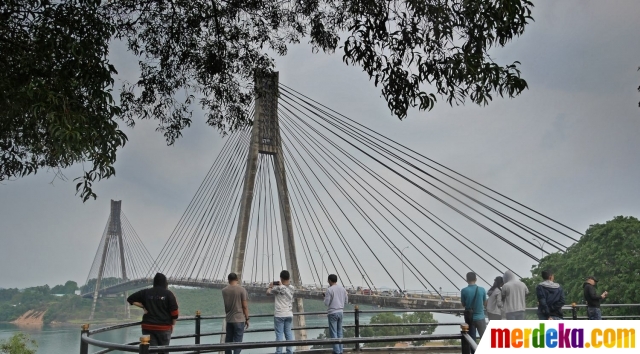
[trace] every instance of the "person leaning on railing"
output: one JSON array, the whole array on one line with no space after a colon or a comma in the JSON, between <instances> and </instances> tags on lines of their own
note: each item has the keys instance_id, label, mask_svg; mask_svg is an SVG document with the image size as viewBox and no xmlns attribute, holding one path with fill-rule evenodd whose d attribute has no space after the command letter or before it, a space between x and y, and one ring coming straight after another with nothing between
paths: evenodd
<instances>
[{"instance_id":1,"label":"person leaning on railing","mask_svg":"<svg viewBox=\"0 0 640 354\"><path fill-rule=\"evenodd\" d=\"M174 294L168 288L168 284L166 276L158 272L154 278L152 288L141 290L129 296L127 300L129 304L142 308L144 312L141 325L142 330L142 334L150 336L150 346L164 346L169 345L174 326L179 315L178 304Z\"/></svg>"}]
</instances>

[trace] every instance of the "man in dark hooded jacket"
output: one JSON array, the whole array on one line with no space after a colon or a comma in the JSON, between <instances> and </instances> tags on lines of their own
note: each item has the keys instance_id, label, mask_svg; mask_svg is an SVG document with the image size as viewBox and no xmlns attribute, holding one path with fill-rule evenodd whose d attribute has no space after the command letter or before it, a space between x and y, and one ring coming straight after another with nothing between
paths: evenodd
<instances>
[{"instance_id":1,"label":"man in dark hooded jacket","mask_svg":"<svg viewBox=\"0 0 640 354\"><path fill-rule=\"evenodd\" d=\"M143 289L133 294L126 299L130 304L142 308L144 312L141 325L143 335L150 335L150 346L162 346L169 345L173 329L179 314L177 301L173 293L168 290L168 283L165 275L158 273L154 276L153 288Z\"/></svg>"},{"instance_id":2,"label":"man in dark hooded jacket","mask_svg":"<svg viewBox=\"0 0 640 354\"><path fill-rule=\"evenodd\" d=\"M588 276L583 284L584 292L584 298L587 304L587 312L589 320L602 320L601 315L600 302L605 299L609 292L606 291L599 295L597 294L596 289L596 283L599 281L593 276Z\"/></svg>"},{"instance_id":3,"label":"man in dark hooded jacket","mask_svg":"<svg viewBox=\"0 0 640 354\"><path fill-rule=\"evenodd\" d=\"M559 320L563 319L563 315L562 308L565 303L565 299L563 290L559 284L554 282L554 274L548 270L544 270L541 275L544 281L537 285L536 289L536 293L538 301L538 318L541 320Z\"/></svg>"}]
</instances>

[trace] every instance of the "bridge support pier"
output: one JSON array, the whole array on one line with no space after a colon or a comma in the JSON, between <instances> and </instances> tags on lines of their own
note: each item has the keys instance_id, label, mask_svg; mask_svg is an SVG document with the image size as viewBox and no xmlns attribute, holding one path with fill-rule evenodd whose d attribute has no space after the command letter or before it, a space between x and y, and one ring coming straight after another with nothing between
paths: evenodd
<instances>
[{"instance_id":1,"label":"bridge support pier","mask_svg":"<svg viewBox=\"0 0 640 354\"><path fill-rule=\"evenodd\" d=\"M247 237L251 214L251 208L258 165L258 158L260 154L273 155L274 171L278 195L282 232L284 252L287 267L290 273L292 283L297 289L302 286L297 259L285 169L283 157L277 109L278 105L278 88L279 76L277 72L270 75L257 76L255 84L257 96L255 102L255 111L244 182L241 200L237 231L234 243L231 271L237 274L241 281L244 265L244 256L246 251ZM303 299L295 297L293 312L304 312ZM304 316L295 316L295 327L304 327L306 322ZM305 330L295 331L295 339L300 340L307 339L307 334Z\"/></svg>"}]
</instances>

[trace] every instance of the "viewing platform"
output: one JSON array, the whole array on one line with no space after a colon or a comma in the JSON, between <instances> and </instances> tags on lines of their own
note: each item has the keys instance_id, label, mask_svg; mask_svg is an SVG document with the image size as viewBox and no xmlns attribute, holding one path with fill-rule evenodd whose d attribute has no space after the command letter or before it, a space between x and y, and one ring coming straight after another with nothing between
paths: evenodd
<instances>
[{"instance_id":1,"label":"viewing platform","mask_svg":"<svg viewBox=\"0 0 640 354\"><path fill-rule=\"evenodd\" d=\"M472 340L468 332L469 328L467 324L459 322L419 323L385 323L365 324L360 322L360 316L366 314L397 313L402 311L388 309L370 310L360 310L356 307L355 311L344 311L345 317L343 328L354 330L354 336L350 338L333 339L329 338L286 341L271 341L232 343L217 343L203 344L201 338L224 335L225 331L209 332L205 333L201 331L202 321L223 320L225 316L201 316L199 310L194 317L181 317L177 321L194 321L194 334L174 335L171 340L193 338L194 344L185 344L154 347L149 347L149 336L142 336L139 341L122 344L97 340L93 336L97 334L140 325L140 321L89 330L89 324L82 325L80 354L88 354L90 346L104 348L94 354L102 354L117 350L142 354L163 352L170 353L176 352L201 353L220 352L226 349L253 349L295 346L298 353L331 353L331 349L325 347L334 344L344 344L344 352L383 352L406 353L413 352L436 353L456 353L469 354L477 348L477 343ZM421 328L446 327L450 333L437 335L420 333L408 335L361 337L361 329L376 327L388 327ZM580 315L580 311L584 311L586 306L575 304L563 307L566 315L565 320L582 320L587 318ZM440 309L423 309L410 312L433 312L462 314L463 309L444 310ZM640 308L640 304L603 304L602 308ZM640 315L603 316L603 320L640 319ZM325 312L294 313L294 316L325 316ZM255 329L250 328L243 333L274 332L273 328ZM307 326L303 328L292 328L293 331L329 328L325 326L315 327ZM367 344L384 343L390 345L385 347L371 347ZM268 318L274 315L251 315L252 318ZM537 308L526 308L527 313L535 313ZM321 347L315 349L311 346Z\"/></svg>"}]
</instances>

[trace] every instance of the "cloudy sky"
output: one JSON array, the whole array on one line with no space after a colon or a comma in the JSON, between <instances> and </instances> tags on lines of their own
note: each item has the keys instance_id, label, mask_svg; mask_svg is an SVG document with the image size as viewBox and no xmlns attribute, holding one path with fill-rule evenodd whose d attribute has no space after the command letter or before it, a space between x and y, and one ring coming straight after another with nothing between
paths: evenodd
<instances>
[{"instance_id":1,"label":"cloudy sky","mask_svg":"<svg viewBox=\"0 0 640 354\"><path fill-rule=\"evenodd\" d=\"M533 12L535 20L522 37L493 54L499 62L520 61L523 75L529 83L529 89L516 99L498 99L486 107L471 106L452 107L440 102L432 112L412 111L404 122L391 116L379 91L358 68L343 65L340 55L312 54L308 45L291 46L289 56L277 59L280 81L371 127L462 173L488 185L581 231L619 215L640 216L640 154L640 113L639 102L640 67L640 3L634 0L612 2L577 0L557 2L539 2ZM198 117L174 147L167 147L152 121L139 122L134 129L125 129L130 141L118 154L117 176L97 185L98 200L84 203L76 196L72 179L81 173L79 165L64 171L69 181L54 180L53 173L43 173L0 185L0 287L24 287L47 283L52 286L70 279L84 284L108 217L110 199L123 199L123 210L153 256L158 254L221 148L224 139ZM124 78L135 73L127 57L115 51L113 60ZM533 262L520 262L515 254L512 259L520 274L526 274ZM514 252L505 246L504 253Z\"/></svg>"}]
</instances>

